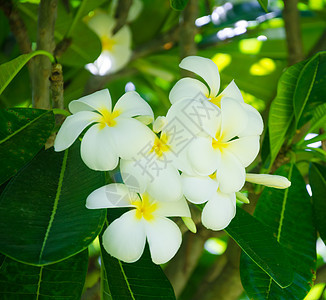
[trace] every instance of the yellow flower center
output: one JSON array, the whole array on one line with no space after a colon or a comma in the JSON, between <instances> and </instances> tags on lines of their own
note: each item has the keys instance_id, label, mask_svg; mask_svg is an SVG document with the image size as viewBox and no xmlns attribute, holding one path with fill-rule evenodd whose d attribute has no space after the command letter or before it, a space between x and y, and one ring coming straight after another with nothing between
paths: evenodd
<instances>
[{"instance_id":1,"label":"yellow flower center","mask_svg":"<svg viewBox=\"0 0 326 300\"><path fill-rule=\"evenodd\" d=\"M212 147L215 149L220 149L218 150L222 151L226 148L228 147L228 143L227 142L223 142L223 138L221 137L217 138L212 138ZM217 134L216 136L218 136Z\"/></svg>"},{"instance_id":2,"label":"yellow flower center","mask_svg":"<svg viewBox=\"0 0 326 300\"><path fill-rule=\"evenodd\" d=\"M219 95L215 97L208 97L210 102L214 104L220 108L221 106L222 95Z\"/></svg>"},{"instance_id":3,"label":"yellow flower center","mask_svg":"<svg viewBox=\"0 0 326 300\"><path fill-rule=\"evenodd\" d=\"M208 176L212 179L215 180L216 178L216 172L215 172L210 175Z\"/></svg>"},{"instance_id":4,"label":"yellow flower center","mask_svg":"<svg viewBox=\"0 0 326 300\"><path fill-rule=\"evenodd\" d=\"M117 123L115 119L120 115L120 111L116 111L110 112L106 108L99 110L99 111L101 115L100 121L99 121L101 125L101 129L102 129L107 125L110 127L114 127Z\"/></svg>"},{"instance_id":5,"label":"yellow flower center","mask_svg":"<svg viewBox=\"0 0 326 300\"><path fill-rule=\"evenodd\" d=\"M156 211L157 207L157 203L151 203L149 200L149 196L146 194L141 194L142 200L137 200L132 202L132 204L136 206L136 213L135 215L138 220L139 220L143 217L145 220L150 221L154 219L153 212Z\"/></svg>"},{"instance_id":6,"label":"yellow flower center","mask_svg":"<svg viewBox=\"0 0 326 300\"><path fill-rule=\"evenodd\" d=\"M154 144L151 150L150 151L151 153L155 151L156 154L160 157L164 154L162 153L169 151L170 147L167 144L168 137L166 133L162 133L160 138L156 137L154 143Z\"/></svg>"},{"instance_id":7,"label":"yellow flower center","mask_svg":"<svg viewBox=\"0 0 326 300\"><path fill-rule=\"evenodd\" d=\"M115 43L116 43L114 39L110 38L107 36L102 36L101 39L102 47L102 51L106 50L107 51L111 51Z\"/></svg>"}]
</instances>

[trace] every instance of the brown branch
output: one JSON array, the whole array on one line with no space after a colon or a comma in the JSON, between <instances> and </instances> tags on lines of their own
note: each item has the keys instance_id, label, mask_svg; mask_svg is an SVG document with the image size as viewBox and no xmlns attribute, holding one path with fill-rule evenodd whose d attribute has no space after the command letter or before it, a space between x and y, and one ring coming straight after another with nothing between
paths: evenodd
<instances>
[{"instance_id":1,"label":"brown branch","mask_svg":"<svg viewBox=\"0 0 326 300\"><path fill-rule=\"evenodd\" d=\"M37 50L45 50L53 54L55 47L54 35L56 15L57 15L57 4L58 0L41 0L39 8L38 21L37 44ZM49 79L51 74L52 68L52 64L48 57L44 56L35 56L34 61L35 67L33 77L33 107L47 109L51 108L50 99L50 83Z\"/></svg>"},{"instance_id":2,"label":"brown branch","mask_svg":"<svg viewBox=\"0 0 326 300\"><path fill-rule=\"evenodd\" d=\"M120 0L119 2L118 0L118 5L115 14L116 24L113 30L113 35L115 34L126 24L128 16L129 11L133 1L131 0Z\"/></svg>"},{"instance_id":3,"label":"brown branch","mask_svg":"<svg viewBox=\"0 0 326 300\"><path fill-rule=\"evenodd\" d=\"M326 264L323 265L319 268L318 269L316 273L316 279L314 283L315 285L319 283L326 283Z\"/></svg>"},{"instance_id":4,"label":"brown branch","mask_svg":"<svg viewBox=\"0 0 326 300\"><path fill-rule=\"evenodd\" d=\"M209 237L216 236L220 236L224 234L223 232L214 232L206 229L201 225L198 226L198 231L196 235L188 231L184 235L182 244L178 252L174 258L170 262L164 271L171 283L174 289L177 298L180 296L188 281L191 275L196 267L201 256L204 248L204 244Z\"/></svg>"},{"instance_id":5,"label":"brown branch","mask_svg":"<svg viewBox=\"0 0 326 300\"><path fill-rule=\"evenodd\" d=\"M283 15L284 22L286 34L286 38L288 51L288 65L292 65L303 60L304 58L304 53L302 40L300 26L300 20L299 11L297 7L298 0L283 0L284 4Z\"/></svg>"},{"instance_id":6,"label":"brown branch","mask_svg":"<svg viewBox=\"0 0 326 300\"><path fill-rule=\"evenodd\" d=\"M9 21L10 28L16 39L20 50L23 54L31 52L31 44L27 31L26 27L17 10L13 5L12 1L4 0L0 0L0 7L4 12Z\"/></svg>"},{"instance_id":7,"label":"brown branch","mask_svg":"<svg viewBox=\"0 0 326 300\"><path fill-rule=\"evenodd\" d=\"M180 55L181 59L191 55L196 55L197 51L197 46L195 42L195 36L197 31L197 27L195 25L195 21L198 16L198 11L199 7L198 4L198 0L189 0L187 5L183 12L180 33ZM188 71L184 70L181 70L182 77L187 76L193 77L194 75Z\"/></svg>"}]
</instances>

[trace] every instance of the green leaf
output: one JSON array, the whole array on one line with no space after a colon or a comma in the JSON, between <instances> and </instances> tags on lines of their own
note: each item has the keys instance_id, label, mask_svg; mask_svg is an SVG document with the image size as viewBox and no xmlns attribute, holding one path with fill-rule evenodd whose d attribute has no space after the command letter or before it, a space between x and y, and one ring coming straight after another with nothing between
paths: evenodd
<instances>
[{"instance_id":1,"label":"green leaf","mask_svg":"<svg viewBox=\"0 0 326 300\"><path fill-rule=\"evenodd\" d=\"M268 12L268 8L267 10L268 4L268 0L258 0L259 3L265 12Z\"/></svg>"},{"instance_id":2,"label":"green leaf","mask_svg":"<svg viewBox=\"0 0 326 300\"><path fill-rule=\"evenodd\" d=\"M113 257L106 252L102 245L102 239L100 234L101 252L102 259L106 272L108 285L113 299L121 299L144 300L157 299L172 300L176 300L172 286L163 272L160 266L153 263L150 254L148 246L146 246L142 256L136 263L125 263ZM122 214L126 210L114 208L108 210L109 221L111 222Z\"/></svg>"},{"instance_id":3,"label":"green leaf","mask_svg":"<svg viewBox=\"0 0 326 300\"><path fill-rule=\"evenodd\" d=\"M0 252L19 261L36 265L43 265L60 261L73 255L85 249L100 232L105 218L105 210L90 210L85 207L86 198L92 191L104 184L104 172L91 171L82 161L79 152L80 142L78 141L72 146L62 153L55 153L52 147L46 151L42 151L24 168L11 180L0 197Z\"/></svg>"},{"instance_id":4,"label":"green leaf","mask_svg":"<svg viewBox=\"0 0 326 300\"><path fill-rule=\"evenodd\" d=\"M173 9L178 10L184 10L184 9L186 6L189 0L170 0L170 4Z\"/></svg>"},{"instance_id":5,"label":"green leaf","mask_svg":"<svg viewBox=\"0 0 326 300\"><path fill-rule=\"evenodd\" d=\"M318 106L314 109L313 113L313 117L311 120L311 126L309 130L309 133L319 129L320 128L326 124L326 103L323 104Z\"/></svg>"},{"instance_id":6,"label":"green leaf","mask_svg":"<svg viewBox=\"0 0 326 300\"><path fill-rule=\"evenodd\" d=\"M310 164L309 177L309 181L311 186L312 192L312 197L315 220L316 227L325 244L326 242L326 202L325 198L326 192L326 167L315 163Z\"/></svg>"},{"instance_id":7,"label":"green leaf","mask_svg":"<svg viewBox=\"0 0 326 300\"><path fill-rule=\"evenodd\" d=\"M30 59L37 55L44 55L48 57L53 63L54 59L53 56L48 52L43 50L39 50L30 53L21 55L18 57L12 60L1 65L0 66L0 94L2 93L4 89L5 89L15 76L23 67Z\"/></svg>"},{"instance_id":8,"label":"green leaf","mask_svg":"<svg viewBox=\"0 0 326 300\"><path fill-rule=\"evenodd\" d=\"M3 299L64 299L80 299L86 275L88 264L88 252L86 250L78 254L61 262L47 266L43 266L39 267L23 264L9 258L10 257L5 257L4 263L0 269L0 298Z\"/></svg>"},{"instance_id":9,"label":"green leaf","mask_svg":"<svg viewBox=\"0 0 326 300\"><path fill-rule=\"evenodd\" d=\"M237 243L246 254L251 258L252 262L262 273L270 275L280 286L285 287L291 284L293 279L293 273L292 266L286 258L283 250L277 242L270 229L261 222L242 209L238 207L236 215L229 225L225 230Z\"/></svg>"},{"instance_id":10,"label":"green leaf","mask_svg":"<svg viewBox=\"0 0 326 300\"><path fill-rule=\"evenodd\" d=\"M249 297L255 299L304 299L313 284L313 275L315 271L316 257L316 232L313 223L313 218L312 207L309 196L307 193L304 180L295 166L291 165L285 165L277 170L276 174L288 177L292 184L290 188L283 190L264 187L265 188L258 202L255 212L255 216L265 224L270 227L277 240L283 248L286 254L282 256L274 254L276 260L283 259L287 260L294 270L294 277L293 282L289 287L282 289L265 273L260 269L243 253L241 257L240 272L242 284Z\"/></svg>"},{"instance_id":11,"label":"green leaf","mask_svg":"<svg viewBox=\"0 0 326 300\"><path fill-rule=\"evenodd\" d=\"M301 62L288 68L282 75L280 79L278 84L277 95L273 101L270 108L268 125L269 127L269 133L271 152L271 160L270 165L272 164L285 140L289 129L294 117L293 106L293 98L295 89L299 75L306 62Z\"/></svg>"},{"instance_id":12,"label":"green leaf","mask_svg":"<svg viewBox=\"0 0 326 300\"><path fill-rule=\"evenodd\" d=\"M41 148L42 148L50 134L54 126L54 117L52 111L49 111L37 109L14 108L10 109L0 110L0 184L7 180L19 171L19 169L34 157Z\"/></svg>"},{"instance_id":13,"label":"green leaf","mask_svg":"<svg viewBox=\"0 0 326 300\"><path fill-rule=\"evenodd\" d=\"M326 92L326 52L319 52L310 59L305 65L302 70L298 79L295 91L293 100L295 117L296 119L297 128L299 128L307 121L312 117L309 113L313 110L314 106L314 102L321 102Z\"/></svg>"}]
</instances>

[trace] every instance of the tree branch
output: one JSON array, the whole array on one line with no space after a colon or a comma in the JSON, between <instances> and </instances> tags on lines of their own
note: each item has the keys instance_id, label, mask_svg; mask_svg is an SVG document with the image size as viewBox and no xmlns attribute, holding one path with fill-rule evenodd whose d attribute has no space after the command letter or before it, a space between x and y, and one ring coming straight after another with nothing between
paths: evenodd
<instances>
[{"instance_id":1,"label":"tree branch","mask_svg":"<svg viewBox=\"0 0 326 300\"><path fill-rule=\"evenodd\" d=\"M191 55L196 55L197 51L197 46L195 42L195 36L197 32L197 28L195 24L195 21L198 16L198 0L189 0L187 5L182 14L182 19L180 33L180 55L181 59ZM193 73L182 69L181 72L182 77L189 76L193 77Z\"/></svg>"},{"instance_id":2,"label":"tree branch","mask_svg":"<svg viewBox=\"0 0 326 300\"><path fill-rule=\"evenodd\" d=\"M54 35L56 15L57 15L57 4L58 0L41 0L39 8L38 21L37 44L37 50L45 50L53 54L55 47ZM34 59L34 65L35 63L33 78L33 107L47 109L51 108L50 99L50 83L49 79L51 75L52 67L51 62L48 57L44 56L36 56Z\"/></svg>"},{"instance_id":3,"label":"tree branch","mask_svg":"<svg viewBox=\"0 0 326 300\"><path fill-rule=\"evenodd\" d=\"M120 0L118 3L118 5L115 14L116 24L113 30L113 35L115 34L126 24L128 16L129 11L132 4L132 0Z\"/></svg>"},{"instance_id":4,"label":"tree branch","mask_svg":"<svg viewBox=\"0 0 326 300\"><path fill-rule=\"evenodd\" d=\"M288 51L288 61L289 65L292 65L303 60L304 58L304 53L302 40L300 26L300 18L298 8L297 9L298 0L283 0L284 4L283 15L284 22L286 34L286 38Z\"/></svg>"}]
</instances>

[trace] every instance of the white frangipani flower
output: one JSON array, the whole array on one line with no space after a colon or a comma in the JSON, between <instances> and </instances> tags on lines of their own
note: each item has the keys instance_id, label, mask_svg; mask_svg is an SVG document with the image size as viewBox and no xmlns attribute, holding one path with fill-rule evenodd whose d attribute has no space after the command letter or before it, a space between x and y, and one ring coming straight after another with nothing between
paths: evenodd
<instances>
[{"instance_id":1,"label":"white frangipani flower","mask_svg":"<svg viewBox=\"0 0 326 300\"><path fill-rule=\"evenodd\" d=\"M248 120L246 126L242 128L242 131L238 133L238 136L261 135L263 128L263 121L258 111L250 105L246 104L244 101L240 91L233 80L218 96L218 94L220 87L220 77L218 69L215 63L209 59L197 56L188 56L182 60L179 66L184 69L195 73L204 79L209 88L199 80L188 78L184 78L178 81L172 89L171 89L169 97L172 104L171 110L179 111L181 107L184 107L184 101L188 101L190 105L195 105L192 101L197 99L203 102L203 98L207 100L211 103L221 108L221 101L224 97L231 98L237 101L238 103L246 113ZM175 104L176 108L172 108Z\"/></svg>"},{"instance_id":2,"label":"white frangipani flower","mask_svg":"<svg viewBox=\"0 0 326 300\"><path fill-rule=\"evenodd\" d=\"M236 214L236 197L235 193L224 193L220 191L218 182L215 173L209 176L191 176L184 173L181 175L185 196L191 203L200 204L207 202L203 209L201 219L204 226L209 229L216 230L221 230L227 227Z\"/></svg>"},{"instance_id":3,"label":"white frangipani flower","mask_svg":"<svg viewBox=\"0 0 326 300\"><path fill-rule=\"evenodd\" d=\"M96 61L92 64L88 64L86 68L95 75L104 75L115 72L123 68L129 61L132 53L131 46L131 32L128 26L123 26L117 33L113 35L112 32L115 26L116 22L112 17L105 13L97 11L94 16L90 18L88 22L88 26L98 35L101 41L102 47L102 52Z\"/></svg>"},{"instance_id":4,"label":"white frangipani flower","mask_svg":"<svg viewBox=\"0 0 326 300\"><path fill-rule=\"evenodd\" d=\"M245 167L249 166L258 154L259 150L259 135L245 136L240 136L240 133L247 124L248 118L246 111L232 98L223 97L221 101L221 117L214 122L208 124L207 130L210 134L203 135L195 139L190 145L188 151L188 158L193 171L199 175L210 175L216 171L216 175L221 192L226 193L230 193L235 192L241 189L245 181Z\"/></svg>"},{"instance_id":5,"label":"white frangipani flower","mask_svg":"<svg viewBox=\"0 0 326 300\"><path fill-rule=\"evenodd\" d=\"M263 174L257 174L247 173L246 176L246 181L257 184L265 185L266 186L280 189L284 189L289 187L291 186L291 182L285 177L277 175Z\"/></svg>"},{"instance_id":6,"label":"white frangipani flower","mask_svg":"<svg viewBox=\"0 0 326 300\"><path fill-rule=\"evenodd\" d=\"M180 175L177 167L175 154L170 144L171 136L168 132L162 131L159 137L152 133L148 142L133 158L128 160L122 159L120 162L120 169L123 180L127 186L140 190L140 192L148 191L153 197L159 201L177 201L183 194L183 193Z\"/></svg>"},{"instance_id":7,"label":"white frangipani flower","mask_svg":"<svg viewBox=\"0 0 326 300\"><path fill-rule=\"evenodd\" d=\"M85 164L90 168L96 170L112 170L117 166L119 157L126 159L130 159L148 142L151 137L152 131L142 123L134 118L136 116L147 116L153 119L153 113L151 107L135 92L127 92L118 100L113 110L109 90L105 89L71 102L70 101L69 108L73 115L67 117L60 129L55 140L54 145L55 151L61 151L67 149L88 126L92 125L86 132L81 143L81 156Z\"/></svg>"},{"instance_id":8,"label":"white frangipani flower","mask_svg":"<svg viewBox=\"0 0 326 300\"><path fill-rule=\"evenodd\" d=\"M175 255L181 244L182 237L180 230L176 224L166 217L190 217L190 212L184 196L175 202L163 202L157 201L146 192L139 195L134 191L129 189L123 184L109 184L94 191L87 197L86 207L90 209L106 208L127 207L132 209L125 213L120 217L112 222L105 231L103 235L103 245L106 251L113 256L125 262L135 262L141 257L147 240L149 245L151 256L154 263L158 264L162 264L168 261Z\"/></svg>"}]
</instances>

